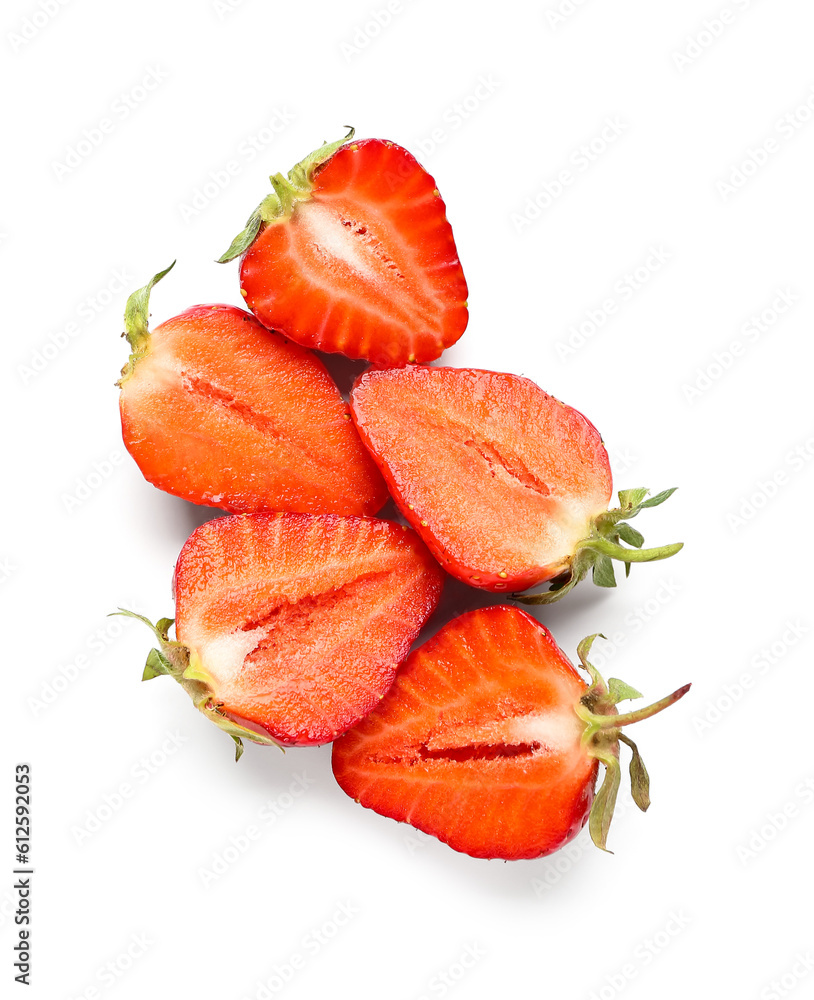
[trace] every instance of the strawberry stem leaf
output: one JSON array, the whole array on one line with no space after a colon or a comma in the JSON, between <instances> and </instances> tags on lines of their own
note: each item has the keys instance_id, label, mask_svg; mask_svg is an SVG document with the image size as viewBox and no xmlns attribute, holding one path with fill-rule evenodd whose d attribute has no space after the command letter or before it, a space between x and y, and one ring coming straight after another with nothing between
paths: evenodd
<instances>
[{"instance_id":1,"label":"strawberry stem leaf","mask_svg":"<svg viewBox=\"0 0 814 1000\"><path fill-rule=\"evenodd\" d=\"M325 143L294 166L286 177L279 173L271 175L269 179L273 190L263 200L248 219L244 228L232 241L226 252L220 256L216 262L225 263L245 254L256 239L264 225L284 221L290 217L297 202L310 199L314 173L344 145L354 137L355 129L348 126L348 133L340 140Z\"/></svg>"},{"instance_id":2,"label":"strawberry stem leaf","mask_svg":"<svg viewBox=\"0 0 814 1000\"><path fill-rule=\"evenodd\" d=\"M602 784L593 801L589 817L589 831L593 843L602 850L607 851L607 838L614 812L621 781L621 769L619 761L617 748L615 753L609 749L605 749L594 754L605 766L605 774Z\"/></svg>"},{"instance_id":3,"label":"strawberry stem leaf","mask_svg":"<svg viewBox=\"0 0 814 1000\"><path fill-rule=\"evenodd\" d=\"M617 702L642 697L639 691L617 678L613 678L607 683L587 658L597 634L585 638L578 646L580 661L591 677L591 685L575 707L576 714L586 725L582 737L582 743L588 754L605 765L606 771L602 784L594 799L589 818L589 830L594 844L604 850L620 783L619 742L625 743L631 749L630 776L632 798L643 812L650 806L649 775L636 744L621 731L621 727L649 718L673 704L686 694L690 688L688 684L655 703L625 714L617 713Z\"/></svg>"},{"instance_id":4,"label":"strawberry stem leaf","mask_svg":"<svg viewBox=\"0 0 814 1000\"><path fill-rule=\"evenodd\" d=\"M228 249L216 260L220 263L225 263L245 253L255 240L260 230L263 220L261 214L261 205L251 214L244 228L232 241Z\"/></svg>"},{"instance_id":5,"label":"strawberry stem leaf","mask_svg":"<svg viewBox=\"0 0 814 1000\"><path fill-rule=\"evenodd\" d=\"M148 655L142 678L143 682L161 675L173 676L173 667L169 660L158 650L153 648Z\"/></svg>"},{"instance_id":6,"label":"strawberry stem leaf","mask_svg":"<svg viewBox=\"0 0 814 1000\"><path fill-rule=\"evenodd\" d=\"M606 555L600 553L593 565L592 572L593 583L601 587L612 588L616 586L615 574L613 564L610 558Z\"/></svg>"},{"instance_id":7,"label":"strawberry stem leaf","mask_svg":"<svg viewBox=\"0 0 814 1000\"><path fill-rule=\"evenodd\" d=\"M239 724L224 713L221 705L214 700L212 688L215 680L203 667L197 654L184 644L169 638L169 629L175 622L170 618L162 618L155 624L140 614L121 608L112 614L136 619L146 625L153 633L158 641L160 648L153 648L148 655L141 680L148 680L160 676L170 676L182 686L192 700L196 708L234 740L236 749L235 759L239 760L243 752L243 740L247 739L257 744L282 746L270 736Z\"/></svg>"},{"instance_id":8,"label":"strawberry stem leaf","mask_svg":"<svg viewBox=\"0 0 814 1000\"><path fill-rule=\"evenodd\" d=\"M324 142L321 147L309 154L292 168L288 176L294 186L300 189L310 188L315 170L333 156L339 149L353 138L355 134L355 128L351 126L345 126L348 130L347 134L341 139L330 143Z\"/></svg>"},{"instance_id":9,"label":"strawberry stem leaf","mask_svg":"<svg viewBox=\"0 0 814 1000\"><path fill-rule=\"evenodd\" d=\"M606 639L607 637L602 633L595 633L586 637L578 644L577 653L583 666L592 675L592 679L595 684L598 678L601 682L601 677L588 660L594 641L598 638Z\"/></svg>"},{"instance_id":10,"label":"strawberry stem leaf","mask_svg":"<svg viewBox=\"0 0 814 1000\"><path fill-rule=\"evenodd\" d=\"M174 623L174 619L168 618L159 619L155 625L144 616L120 607L116 612L110 613L109 617L119 616L133 618L145 624L155 635L159 642L163 645L172 642L168 637L168 630Z\"/></svg>"},{"instance_id":11,"label":"strawberry stem leaf","mask_svg":"<svg viewBox=\"0 0 814 1000\"><path fill-rule=\"evenodd\" d=\"M643 535L635 528L626 522L622 522L617 525L617 532L620 539L630 545L636 548L641 548L644 540Z\"/></svg>"},{"instance_id":12,"label":"strawberry stem leaf","mask_svg":"<svg viewBox=\"0 0 814 1000\"><path fill-rule=\"evenodd\" d=\"M627 745L631 750L631 758L629 769L631 784L631 792L634 802L642 812L646 812L651 802L649 791L649 776L636 743L624 734L620 733L619 740Z\"/></svg>"},{"instance_id":13,"label":"strawberry stem leaf","mask_svg":"<svg viewBox=\"0 0 814 1000\"><path fill-rule=\"evenodd\" d=\"M131 373L133 365L146 353L147 345L149 341L149 330L148 326L150 293L155 284L161 280L176 265L174 260L168 267L154 275L146 285L132 293L127 300L124 317L125 327L123 335L127 340L131 349L131 356L126 369L127 374ZM125 375L125 369L121 374Z\"/></svg>"},{"instance_id":14,"label":"strawberry stem leaf","mask_svg":"<svg viewBox=\"0 0 814 1000\"><path fill-rule=\"evenodd\" d=\"M638 506L639 510L647 508L651 508L659 505L665 501L676 491L677 487L675 487L662 491L648 500L641 502Z\"/></svg>"},{"instance_id":15,"label":"strawberry stem leaf","mask_svg":"<svg viewBox=\"0 0 814 1000\"><path fill-rule=\"evenodd\" d=\"M196 705L202 713L234 740L236 753L234 760L238 761L242 755L244 747L243 740L247 739L252 742L263 745L276 746L284 753L284 747L271 737L239 724L224 713L221 705L217 703L207 694Z\"/></svg>"},{"instance_id":16,"label":"strawberry stem leaf","mask_svg":"<svg viewBox=\"0 0 814 1000\"><path fill-rule=\"evenodd\" d=\"M661 504L673 494L676 488L670 488L646 500L649 491L643 487L619 491L619 507L611 509L597 516L592 523L590 534L576 545L569 570L551 581L547 590L534 594L513 594L513 599L526 605L542 605L557 602L590 573L595 584L602 587L616 587L616 582L612 559L625 563L625 575L629 576L631 563L655 561L671 557L683 548L683 543L675 543L657 547L643 548L644 536L626 521L637 515L641 510Z\"/></svg>"},{"instance_id":17,"label":"strawberry stem leaf","mask_svg":"<svg viewBox=\"0 0 814 1000\"><path fill-rule=\"evenodd\" d=\"M614 703L617 704L622 701L637 699L643 697L640 692L625 682L617 678L610 678L608 685L609 694Z\"/></svg>"}]
</instances>

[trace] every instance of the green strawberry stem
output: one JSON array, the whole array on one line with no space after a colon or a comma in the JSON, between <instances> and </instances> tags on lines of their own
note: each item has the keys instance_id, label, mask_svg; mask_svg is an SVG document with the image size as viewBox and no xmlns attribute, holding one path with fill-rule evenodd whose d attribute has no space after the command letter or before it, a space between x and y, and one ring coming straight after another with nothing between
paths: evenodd
<instances>
[{"instance_id":1,"label":"green strawberry stem","mask_svg":"<svg viewBox=\"0 0 814 1000\"><path fill-rule=\"evenodd\" d=\"M674 543L657 547L643 548L644 537L628 521L643 510L661 504L673 494L676 488L670 488L646 500L649 491L643 487L618 492L620 505L599 515L593 520L589 535L577 543L568 570L550 582L549 589L538 594L512 595L513 599L528 605L550 604L562 598L591 572L594 584L604 587L616 587L613 560L623 562L628 576L631 563L654 561L671 557L681 550L683 543Z\"/></svg>"},{"instance_id":2,"label":"green strawberry stem","mask_svg":"<svg viewBox=\"0 0 814 1000\"><path fill-rule=\"evenodd\" d=\"M587 659L597 633L583 640L577 649L582 665L589 673L592 684L575 708L576 715L586 724L581 741L588 754L605 765L605 776L592 804L588 822L590 835L595 845L606 851L607 838L621 781L621 768L619 758L619 743L623 742L632 752L630 767L631 791L635 803L644 812L650 805L649 776L636 744L620 731L622 727L650 718L676 702L690 690L691 685L687 684L651 705L623 714L617 713L617 702L642 696L637 690L613 677L607 683Z\"/></svg>"},{"instance_id":3,"label":"green strawberry stem","mask_svg":"<svg viewBox=\"0 0 814 1000\"><path fill-rule=\"evenodd\" d=\"M662 546L645 549L634 549L626 548L603 537L590 537L578 543L577 549L584 548L590 548L599 553L626 563L654 561L670 557L675 554L683 547L683 543L674 543Z\"/></svg>"},{"instance_id":4,"label":"green strawberry stem","mask_svg":"<svg viewBox=\"0 0 814 1000\"><path fill-rule=\"evenodd\" d=\"M146 354L150 336L148 323L149 319L149 301L152 288L159 281L176 265L174 260L171 265L153 276L147 284L130 295L126 303L124 319L125 329L122 335L126 338L131 349L131 354L127 363L122 370L122 377L116 385L121 385L132 373L136 363Z\"/></svg>"},{"instance_id":5,"label":"green strawberry stem","mask_svg":"<svg viewBox=\"0 0 814 1000\"><path fill-rule=\"evenodd\" d=\"M329 143L325 143L294 166L285 178L280 172L269 177L273 190L261 202L249 218L243 230L235 237L227 250L216 262L224 263L244 254L251 246L264 225L289 219L297 202L308 200L311 194L314 172L336 153L338 149L353 138L356 129L348 127L349 131L342 139Z\"/></svg>"},{"instance_id":6,"label":"green strawberry stem","mask_svg":"<svg viewBox=\"0 0 814 1000\"><path fill-rule=\"evenodd\" d=\"M160 649L153 648L148 655L142 678L148 680L160 675L170 676L180 684L192 699L195 706L202 714L230 736L235 744L235 761L239 760L244 750L243 740L247 739L258 744L282 746L272 738L240 725L225 715L221 704L214 700L211 688L212 678L201 666L195 653L182 643L169 638L169 629L174 623L174 619L162 618L155 625L142 615L121 608L111 616L117 615L134 618L148 626L157 638Z\"/></svg>"}]
</instances>

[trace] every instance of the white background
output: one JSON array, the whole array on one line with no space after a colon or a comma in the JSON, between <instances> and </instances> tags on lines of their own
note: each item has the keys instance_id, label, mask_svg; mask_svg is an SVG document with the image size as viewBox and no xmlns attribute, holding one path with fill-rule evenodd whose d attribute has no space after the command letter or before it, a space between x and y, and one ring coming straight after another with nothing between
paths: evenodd
<instances>
[{"instance_id":1,"label":"white background","mask_svg":"<svg viewBox=\"0 0 814 1000\"><path fill-rule=\"evenodd\" d=\"M748 2L611 0L542 3L392 2L387 21L385 0L285 5L253 0L177 0L12 0L2 10L3 170L0 258L4 290L2 595L4 612L0 975L5 996L24 992L13 980L13 773L17 761L31 762L34 787L33 985L24 995L45 998L249 1000L282 997L624 999L813 996L811 899L814 767L806 693L811 674L810 498L814 449L811 409L814 119L813 11L807 0ZM611 639L598 661L654 699L692 679L692 694L636 735L652 775L653 808L642 817L624 792L606 855L579 837L570 853L518 864L476 861L354 805L331 780L329 748L286 752L252 746L235 766L229 740L197 715L169 680L138 683L151 636L140 625L105 616L121 604L154 617L173 614L169 587L174 558L191 529L209 515L147 486L120 444L115 381L128 353L119 336L126 295L175 258L180 262L153 294L154 323L198 302L240 302L234 265L213 264L267 189L267 174L287 168L345 126L407 145L434 175L446 202L472 295L470 327L444 363L523 372L597 424L613 457L617 486L681 487L667 504L636 521L651 545L684 539L687 547L671 562L638 567L615 592L586 585L540 616L570 656L582 635L602 629ZM614 136L587 166L579 151L612 121ZM446 613L479 603L479 594L452 587ZM206 885L217 856L235 858L234 842L249 849ZM583 323L583 346L557 350ZM781 291L794 302L781 315L771 309ZM571 181L555 199L553 183L564 169Z\"/></svg>"}]
</instances>

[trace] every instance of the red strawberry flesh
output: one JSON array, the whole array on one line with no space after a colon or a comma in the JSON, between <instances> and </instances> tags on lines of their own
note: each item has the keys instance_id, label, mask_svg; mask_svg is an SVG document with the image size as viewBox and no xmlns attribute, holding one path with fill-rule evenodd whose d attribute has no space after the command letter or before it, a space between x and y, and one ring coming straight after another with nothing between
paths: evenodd
<instances>
[{"instance_id":1,"label":"red strawberry flesh","mask_svg":"<svg viewBox=\"0 0 814 1000\"><path fill-rule=\"evenodd\" d=\"M534 858L557 849L577 834L586 821L592 801L597 764L580 742L585 727L573 709L588 688L548 632L525 612L506 606L496 606L462 614L409 656L387 695L371 714L333 745L334 775L347 794L378 813L410 824L463 852L479 858Z\"/></svg>"},{"instance_id":2,"label":"red strawberry flesh","mask_svg":"<svg viewBox=\"0 0 814 1000\"><path fill-rule=\"evenodd\" d=\"M124 443L149 482L166 491L196 503L217 506L236 513L269 510L360 515L374 514L386 500L386 487L349 421L348 408L320 360L304 349L265 329L253 316L230 305L198 305L158 326L148 337L146 349L122 380L120 406Z\"/></svg>"},{"instance_id":3,"label":"red strawberry flesh","mask_svg":"<svg viewBox=\"0 0 814 1000\"><path fill-rule=\"evenodd\" d=\"M598 431L582 414L558 401L525 377L480 370L414 366L407 369L365 372L357 381L352 396L352 410L359 433L379 465L399 507L447 571L467 583L490 590L521 590L566 572L577 543L589 535L593 518L607 510L612 484L608 458Z\"/></svg>"},{"instance_id":4,"label":"red strawberry flesh","mask_svg":"<svg viewBox=\"0 0 814 1000\"><path fill-rule=\"evenodd\" d=\"M391 142L371 139L345 144L314 172L310 191L294 202L290 215L271 221L263 228L241 261L240 281L247 303L263 323L305 346L367 360L385 367L432 360L461 336L467 324L467 288L443 202L434 181L409 152Z\"/></svg>"},{"instance_id":5,"label":"red strawberry flesh","mask_svg":"<svg viewBox=\"0 0 814 1000\"><path fill-rule=\"evenodd\" d=\"M199 527L185 544L176 567L176 635L191 651L190 664L205 677L213 698L225 715L248 727L264 731L283 743L305 745L325 743L354 724L376 704L390 685L397 667L439 599L443 575L415 534L399 524L363 518L299 514L255 514L218 519Z\"/></svg>"}]
</instances>

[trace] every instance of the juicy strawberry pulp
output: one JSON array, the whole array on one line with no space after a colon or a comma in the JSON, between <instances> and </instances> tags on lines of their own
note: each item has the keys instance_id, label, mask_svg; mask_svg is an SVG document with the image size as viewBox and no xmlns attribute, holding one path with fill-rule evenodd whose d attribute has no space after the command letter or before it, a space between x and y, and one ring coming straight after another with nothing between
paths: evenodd
<instances>
[{"instance_id":1,"label":"juicy strawberry pulp","mask_svg":"<svg viewBox=\"0 0 814 1000\"><path fill-rule=\"evenodd\" d=\"M409 823L460 851L479 858L532 859L561 847L584 826L592 802L597 763L580 743L584 725L573 710L588 688L546 630L525 612L506 606L494 606L461 615L409 656L389 691L374 711L333 745L333 770L345 793L382 815Z\"/></svg>"},{"instance_id":2,"label":"juicy strawberry pulp","mask_svg":"<svg viewBox=\"0 0 814 1000\"><path fill-rule=\"evenodd\" d=\"M124 443L147 479L161 489L191 501L239 512L279 509L359 515L374 514L386 500L386 488L350 423L348 409L320 360L306 350L265 329L252 315L230 305L197 305L159 326L149 336L146 353L134 362L131 373L122 379L120 406Z\"/></svg>"},{"instance_id":3,"label":"juicy strawberry pulp","mask_svg":"<svg viewBox=\"0 0 814 1000\"><path fill-rule=\"evenodd\" d=\"M576 545L589 534L593 517L607 510L612 484L608 458L598 432L584 416L550 396L527 378L487 370L415 367L398 370L365 372L357 381L351 398L354 420L362 438L379 465L399 507L447 571L468 584L490 590L523 589L566 572Z\"/></svg>"},{"instance_id":4,"label":"juicy strawberry pulp","mask_svg":"<svg viewBox=\"0 0 814 1000\"><path fill-rule=\"evenodd\" d=\"M223 713L246 727L265 731L282 743L305 745L325 743L355 723L374 706L390 685L397 667L439 599L443 576L417 536L403 525L371 519L300 514L257 514L223 518L204 524L191 535L178 558L175 577L177 639L191 650L190 664L200 672Z\"/></svg>"},{"instance_id":5,"label":"juicy strawberry pulp","mask_svg":"<svg viewBox=\"0 0 814 1000\"><path fill-rule=\"evenodd\" d=\"M462 335L467 323L467 288L443 202L432 178L406 150L390 142L375 139L345 144L315 171L308 199L295 202L291 216L273 221L264 228L241 260L240 281L248 305L265 325L306 346L368 360L386 366L433 360Z\"/></svg>"}]
</instances>

